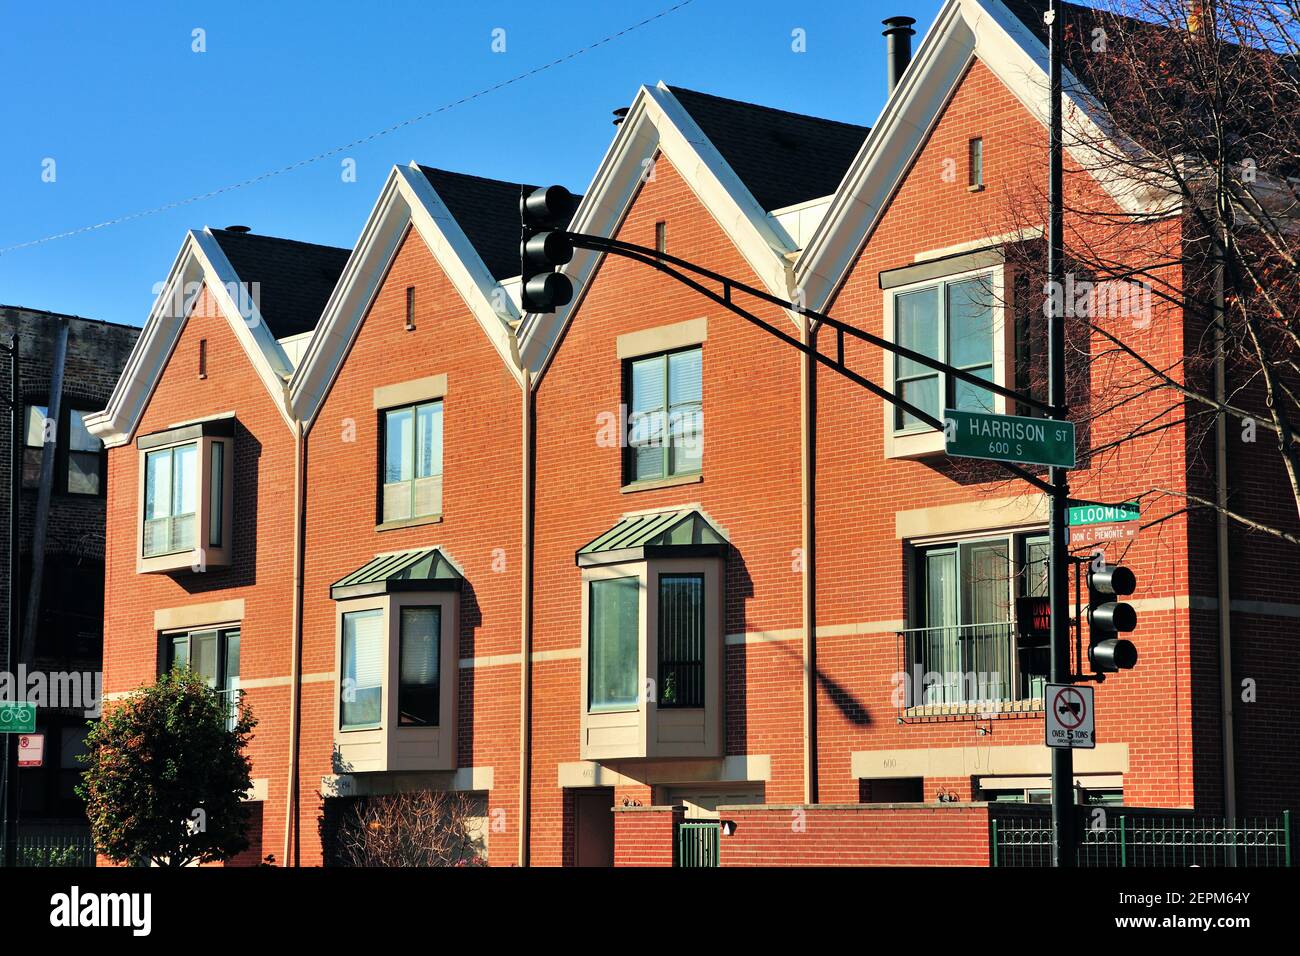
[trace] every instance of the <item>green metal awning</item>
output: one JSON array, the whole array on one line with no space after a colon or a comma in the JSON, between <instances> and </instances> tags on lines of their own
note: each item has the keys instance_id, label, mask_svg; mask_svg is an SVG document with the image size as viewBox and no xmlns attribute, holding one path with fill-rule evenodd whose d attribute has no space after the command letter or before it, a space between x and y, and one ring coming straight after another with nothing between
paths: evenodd
<instances>
[{"instance_id":1,"label":"green metal awning","mask_svg":"<svg viewBox=\"0 0 1300 956\"><path fill-rule=\"evenodd\" d=\"M627 516L578 551L575 556L578 566L587 566L625 561L685 557L725 557L729 545L727 540L696 508L675 511Z\"/></svg>"},{"instance_id":2,"label":"green metal awning","mask_svg":"<svg viewBox=\"0 0 1300 956\"><path fill-rule=\"evenodd\" d=\"M331 599L340 600L396 592L460 590L464 579L439 548L426 548L379 555L331 586Z\"/></svg>"}]
</instances>

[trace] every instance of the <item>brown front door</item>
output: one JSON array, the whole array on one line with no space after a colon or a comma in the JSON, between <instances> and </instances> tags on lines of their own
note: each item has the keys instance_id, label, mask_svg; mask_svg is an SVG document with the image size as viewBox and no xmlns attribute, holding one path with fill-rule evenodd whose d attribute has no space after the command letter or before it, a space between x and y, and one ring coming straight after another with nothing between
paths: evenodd
<instances>
[{"instance_id":1,"label":"brown front door","mask_svg":"<svg viewBox=\"0 0 1300 956\"><path fill-rule=\"evenodd\" d=\"M574 863L580 867L612 867L614 863L614 793L612 789L595 788L591 789L578 789L573 792L574 822Z\"/></svg>"}]
</instances>

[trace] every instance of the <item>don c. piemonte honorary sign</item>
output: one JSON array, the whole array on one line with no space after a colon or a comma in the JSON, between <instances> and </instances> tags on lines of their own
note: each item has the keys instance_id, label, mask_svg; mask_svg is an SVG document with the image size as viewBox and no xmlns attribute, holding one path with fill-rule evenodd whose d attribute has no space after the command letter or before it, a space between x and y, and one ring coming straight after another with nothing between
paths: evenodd
<instances>
[{"instance_id":1,"label":"don c. piemonte honorary sign","mask_svg":"<svg viewBox=\"0 0 1300 956\"><path fill-rule=\"evenodd\" d=\"M1075 428L1072 422L946 409L944 413L945 451L953 456L1070 468L1076 465L1075 442Z\"/></svg>"}]
</instances>

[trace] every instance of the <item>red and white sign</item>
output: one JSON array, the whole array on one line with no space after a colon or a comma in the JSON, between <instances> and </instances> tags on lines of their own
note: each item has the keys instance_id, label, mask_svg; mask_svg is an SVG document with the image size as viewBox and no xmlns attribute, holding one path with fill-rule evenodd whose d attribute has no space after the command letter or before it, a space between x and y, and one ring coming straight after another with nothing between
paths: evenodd
<instances>
[{"instance_id":1,"label":"red and white sign","mask_svg":"<svg viewBox=\"0 0 1300 956\"><path fill-rule=\"evenodd\" d=\"M1046 716L1045 725L1047 746L1060 749L1095 749L1095 716L1093 704L1093 687L1087 686L1048 684L1045 689Z\"/></svg>"},{"instance_id":2,"label":"red and white sign","mask_svg":"<svg viewBox=\"0 0 1300 956\"><path fill-rule=\"evenodd\" d=\"M17 767L41 767L43 764L44 734L25 734L18 737Z\"/></svg>"}]
</instances>

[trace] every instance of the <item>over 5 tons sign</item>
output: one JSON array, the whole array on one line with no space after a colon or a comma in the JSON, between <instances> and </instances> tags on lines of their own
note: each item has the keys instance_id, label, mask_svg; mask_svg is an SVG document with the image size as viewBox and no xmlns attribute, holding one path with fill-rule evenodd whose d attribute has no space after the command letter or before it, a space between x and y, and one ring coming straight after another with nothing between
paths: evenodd
<instances>
[{"instance_id":1,"label":"over 5 tons sign","mask_svg":"<svg viewBox=\"0 0 1300 956\"><path fill-rule=\"evenodd\" d=\"M1046 727L1046 746L1060 749L1091 749L1095 747L1095 716L1093 703L1094 689L1089 686L1049 684L1045 687Z\"/></svg>"}]
</instances>

